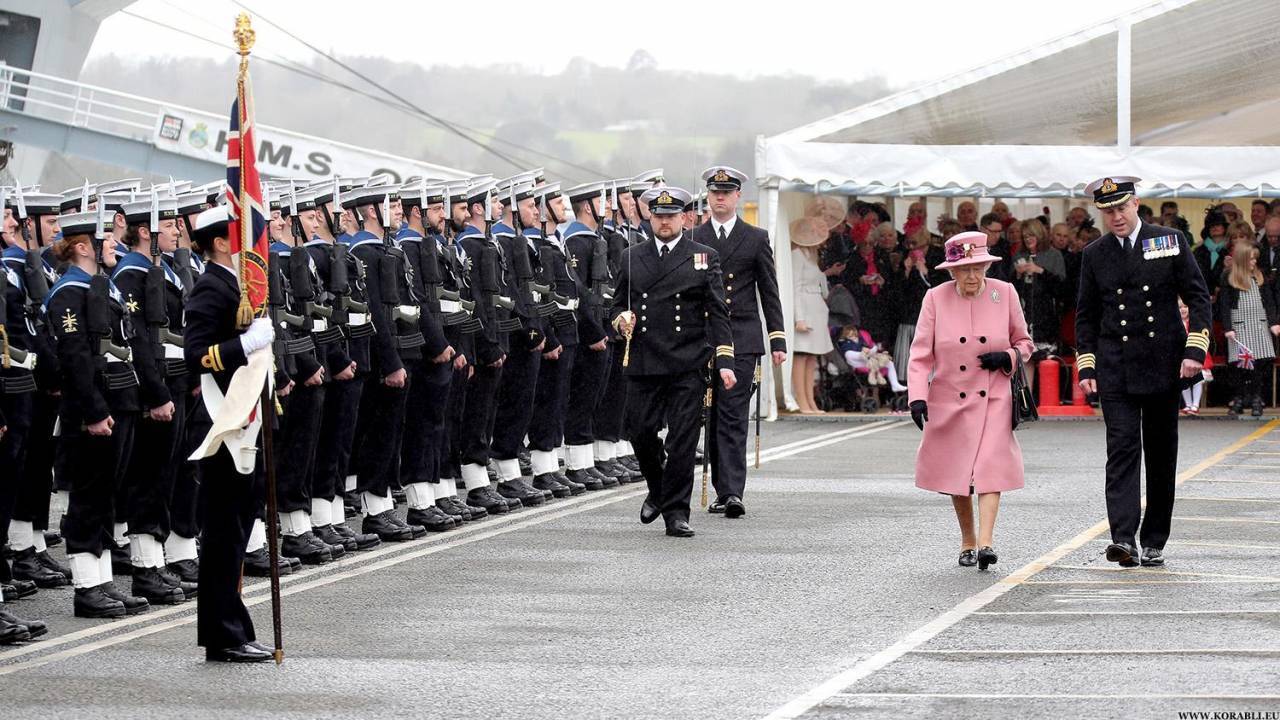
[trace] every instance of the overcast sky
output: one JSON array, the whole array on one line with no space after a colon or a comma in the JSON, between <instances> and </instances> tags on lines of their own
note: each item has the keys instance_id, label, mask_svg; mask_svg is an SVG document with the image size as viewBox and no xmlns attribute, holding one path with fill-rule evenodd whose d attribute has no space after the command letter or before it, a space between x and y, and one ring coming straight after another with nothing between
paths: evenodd
<instances>
[{"instance_id":1,"label":"overcast sky","mask_svg":"<svg viewBox=\"0 0 1280 720\"><path fill-rule=\"evenodd\" d=\"M397 0L242 0L244 4L318 47L348 55L377 55L429 65L481 65L513 63L548 74L558 73L576 55L606 66L623 67L636 49L646 49L663 69L732 73L743 76L796 73L834 80L854 80L877 73L899 88L969 68L1143 6L1152 0L1023 0L867 2L748 1L733 3L670 2L492 1L487 3L423 2ZM227 58L230 51L158 27L127 13L148 17L227 44L238 8L231 0L141 0L103 21L88 59L125 49L128 55ZM264 22L255 22L257 54L309 62L312 52ZM483 15L467 14L473 6L488 9Z\"/></svg>"}]
</instances>

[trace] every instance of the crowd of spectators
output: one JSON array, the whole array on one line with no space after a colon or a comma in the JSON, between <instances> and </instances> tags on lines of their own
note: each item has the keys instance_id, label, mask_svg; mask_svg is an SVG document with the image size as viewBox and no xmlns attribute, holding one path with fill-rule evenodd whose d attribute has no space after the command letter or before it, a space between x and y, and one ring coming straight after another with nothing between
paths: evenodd
<instances>
[{"instance_id":1,"label":"crowd of spectators","mask_svg":"<svg viewBox=\"0 0 1280 720\"><path fill-rule=\"evenodd\" d=\"M991 266L989 275L1015 284L1039 357L1074 357L1074 314L1083 249L1103 235L1084 207L1073 207L1060 222L1044 214L1020 221L998 200L987 213L979 216L974 201L960 202L955 217L940 216L930 228L923 201L910 204L902 231L896 229L885 204L856 201L817 251L817 266L829 283L828 302L852 303L858 331L891 355L898 380L903 382L912 338L923 298L928 289L951 278L935 269L943 260L943 243L957 232L975 230L987 233L991 252L1002 259ZM1280 331L1280 200L1253 200L1247 217L1233 201L1208 207L1199 237L1194 236L1176 201L1140 206L1141 221L1173 228L1185 235L1215 303L1215 329L1212 353L1225 361L1218 368L1219 379L1226 379L1233 414L1249 407L1259 414L1264 386L1269 386L1275 353L1274 338ZM1265 323L1268 344L1247 348L1248 362L1241 361L1236 334L1240 322ZM832 324L832 339L850 335L848 325ZM1071 396L1068 382L1062 383L1066 398Z\"/></svg>"}]
</instances>

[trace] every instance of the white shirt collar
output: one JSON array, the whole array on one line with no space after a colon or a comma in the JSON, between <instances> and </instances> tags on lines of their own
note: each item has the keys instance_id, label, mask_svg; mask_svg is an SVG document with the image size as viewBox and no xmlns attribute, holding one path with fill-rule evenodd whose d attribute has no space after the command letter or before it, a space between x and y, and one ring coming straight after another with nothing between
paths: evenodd
<instances>
[{"instance_id":1,"label":"white shirt collar","mask_svg":"<svg viewBox=\"0 0 1280 720\"><path fill-rule=\"evenodd\" d=\"M660 257L661 257L663 247L667 247L669 252L673 251L676 246L685 234L682 232L669 242L664 242L658 239L656 235L654 237L654 241Z\"/></svg>"},{"instance_id":2,"label":"white shirt collar","mask_svg":"<svg viewBox=\"0 0 1280 720\"><path fill-rule=\"evenodd\" d=\"M1137 244L1137 239L1139 234L1142 227L1142 221L1139 219L1137 223L1131 233L1127 239L1132 241L1132 245L1125 244L1130 247Z\"/></svg>"},{"instance_id":3,"label":"white shirt collar","mask_svg":"<svg viewBox=\"0 0 1280 720\"><path fill-rule=\"evenodd\" d=\"M720 237L721 228L724 228L724 234L726 237L730 235L736 224L737 218L736 214L723 224L719 222L713 217L711 221L713 226L713 230L717 238Z\"/></svg>"}]
</instances>

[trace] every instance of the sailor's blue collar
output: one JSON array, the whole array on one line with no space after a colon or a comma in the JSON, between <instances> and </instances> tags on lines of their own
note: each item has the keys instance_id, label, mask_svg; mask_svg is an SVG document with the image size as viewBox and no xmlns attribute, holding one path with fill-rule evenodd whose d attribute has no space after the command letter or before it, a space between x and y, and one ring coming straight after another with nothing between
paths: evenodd
<instances>
[{"instance_id":1,"label":"sailor's blue collar","mask_svg":"<svg viewBox=\"0 0 1280 720\"><path fill-rule=\"evenodd\" d=\"M457 236L458 239L469 237L478 236L483 239L484 235L483 231L471 225L467 225Z\"/></svg>"},{"instance_id":2,"label":"sailor's blue collar","mask_svg":"<svg viewBox=\"0 0 1280 720\"><path fill-rule=\"evenodd\" d=\"M398 241L418 241L424 239L424 236L412 228L406 225L398 232L396 239Z\"/></svg>"},{"instance_id":3,"label":"sailor's blue collar","mask_svg":"<svg viewBox=\"0 0 1280 720\"><path fill-rule=\"evenodd\" d=\"M78 266L71 265L67 270L53 285L46 296L43 305L44 310L47 311L52 300L58 292L67 287L77 287L88 288L90 283L91 277L88 273Z\"/></svg>"},{"instance_id":4,"label":"sailor's blue collar","mask_svg":"<svg viewBox=\"0 0 1280 720\"><path fill-rule=\"evenodd\" d=\"M353 235L349 236L348 244L353 248L371 243L376 243L381 244L384 239L366 230L361 230Z\"/></svg>"},{"instance_id":5,"label":"sailor's blue collar","mask_svg":"<svg viewBox=\"0 0 1280 720\"><path fill-rule=\"evenodd\" d=\"M16 246L11 246L4 249L3 254L3 258L14 259L21 259L25 260L26 252L24 249Z\"/></svg>"},{"instance_id":6,"label":"sailor's blue collar","mask_svg":"<svg viewBox=\"0 0 1280 720\"><path fill-rule=\"evenodd\" d=\"M496 236L498 235L511 236L517 235L513 227L504 222L500 221L493 224L491 230L492 234Z\"/></svg>"},{"instance_id":7,"label":"sailor's blue collar","mask_svg":"<svg viewBox=\"0 0 1280 720\"><path fill-rule=\"evenodd\" d=\"M118 260L112 275L112 279L123 272L130 271L148 272L153 265L151 258L140 251L136 250L127 253ZM161 267L168 281L178 287L182 287L181 280L173 269L167 264L162 262Z\"/></svg>"},{"instance_id":8,"label":"sailor's blue collar","mask_svg":"<svg viewBox=\"0 0 1280 720\"><path fill-rule=\"evenodd\" d=\"M595 236L596 232L592 230L584 224L579 221L575 220L566 227L563 232L563 238L566 239L580 235L588 235Z\"/></svg>"}]
</instances>

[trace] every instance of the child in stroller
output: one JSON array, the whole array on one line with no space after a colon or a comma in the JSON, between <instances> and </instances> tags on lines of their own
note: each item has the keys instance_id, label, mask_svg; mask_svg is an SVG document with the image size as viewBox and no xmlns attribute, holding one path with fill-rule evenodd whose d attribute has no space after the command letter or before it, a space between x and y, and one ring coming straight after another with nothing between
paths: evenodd
<instances>
[{"instance_id":1,"label":"child in stroller","mask_svg":"<svg viewBox=\"0 0 1280 720\"><path fill-rule=\"evenodd\" d=\"M851 410L875 413L881 406L881 391L887 387L891 391L890 406L896 411L903 411L907 402L906 387L899 382L892 357L873 339L868 331L851 324L832 329L835 351L829 363L824 363L824 369L830 375L823 384L826 405L836 406L838 396L845 396L843 404Z\"/></svg>"}]
</instances>

